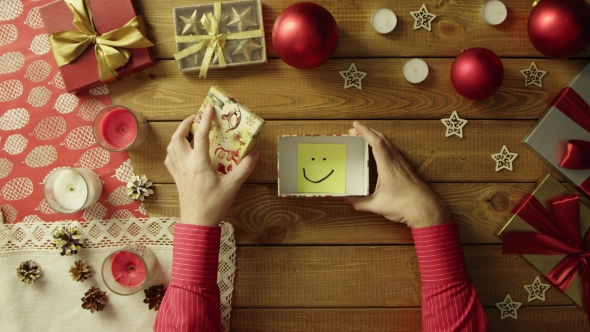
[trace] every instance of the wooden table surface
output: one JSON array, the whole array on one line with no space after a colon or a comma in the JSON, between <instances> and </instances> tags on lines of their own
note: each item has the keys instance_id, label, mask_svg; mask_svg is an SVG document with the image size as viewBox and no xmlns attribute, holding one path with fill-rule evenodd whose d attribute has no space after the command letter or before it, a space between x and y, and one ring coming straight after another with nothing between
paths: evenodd
<instances>
[{"instance_id":1,"label":"wooden table surface","mask_svg":"<svg viewBox=\"0 0 590 332\"><path fill-rule=\"evenodd\" d=\"M150 122L150 136L144 145L130 154L135 170L155 180L156 194L146 201L149 216L179 216L176 188L163 163L170 137L182 119L197 111L211 85L219 85L268 121L255 146L262 153L256 170L242 188L225 220L236 226L237 257L231 326L233 331L421 331L420 282L410 229L372 214L355 212L340 199L290 199L277 197L276 136L280 134L320 133L325 134L345 133L355 119L361 120L390 137L421 177L425 179L449 206L455 220L459 223L468 269L487 314L492 331L588 331L586 315L554 287L547 292L547 300L528 303L524 284L530 284L538 273L517 255L501 255L501 241L493 234L510 216L510 211L525 193L533 191L535 181L551 170L520 142L554 97L590 57L590 49L571 61L544 59L530 44L526 31L532 0L504 0L509 10L508 20L495 28L484 23L480 13L484 0L426 0L429 11L438 15L431 32L414 29L410 11L418 10L421 3L410 0L317 0L333 14L339 26L340 40L334 59L312 71L295 70L279 60L272 46L271 33L275 18L294 0L263 0L264 24L269 59L267 65L210 71L207 79L199 79L197 73L181 75L172 56L175 51L172 7L194 4L195 0L135 0L138 10L145 15L159 65L110 86L113 101L143 112ZM482 101L465 100L451 87L449 71L454 58L462 49L478 46L490 48L501 57L505 67L504 84L494 96ZM427 81L415 86L404 80L401 67L409 57L425 58L431 71ZM388 35L378 35L369 24L373 11L383 7L392 9L398 16L398 27ZM470 122L464 129L464 138L444 138L444 127L439 120L455 111ZM369 75L363 80L363 90L345 89L338 71L347 69L351 62ZM491 154L499 152L503 144L518 154L513 171L495 172ZM533 59L546 74L542 88L526 86L519 70L528 67ZM494 303L503 300L506 294L523 303L516 319L502 319ZM371 170L372 183L377 178L374 166Z\"/></svg>"}]
</instances>

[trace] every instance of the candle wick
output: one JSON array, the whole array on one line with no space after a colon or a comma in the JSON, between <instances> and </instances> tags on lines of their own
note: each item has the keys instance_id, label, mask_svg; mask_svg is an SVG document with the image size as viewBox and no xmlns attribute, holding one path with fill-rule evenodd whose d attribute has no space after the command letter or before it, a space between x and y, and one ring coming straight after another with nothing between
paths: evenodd
<instances>
[{"instance_id":1,"label":"candle wick","mask_svg":"<svg viewBox=\"0 0 590 332\"><path fill-rule=\"evenodd\" d=\"M74 191L74 188L71 188L68 190L73 191Z\"/></svg>"},{"instance_id":2,"label":"candle wick","mask_svg":"<svg viewBox=\"0 0 590 332\"><path fill-rule=\"evenodd\" d=\"M389 29L390 27L387 21L383 20L382 21Z\"/></svg>"},{"instance_id":3,"label":"candle wick","mask_svg":"<svg viewBox=\"0 0 590 332\"><path fill-rule=\"evenodd\" d=\"M412 65L410 65L411 67L414 71L415 72L417 72L417 69Z\"/></svg>"}]
</instances>

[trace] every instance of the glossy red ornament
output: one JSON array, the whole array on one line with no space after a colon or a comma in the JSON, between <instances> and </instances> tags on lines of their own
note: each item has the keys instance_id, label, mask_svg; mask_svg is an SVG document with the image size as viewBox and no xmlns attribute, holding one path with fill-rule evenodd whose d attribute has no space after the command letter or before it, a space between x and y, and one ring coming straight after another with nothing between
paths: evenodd
<instances>
[{"instance_id":1,"label":"glossy red ornament","mask_svg":"<svg viewBox=\"0 0 590 332\"><path fill-rule=\"evenodd\" d=\"M485 48L477 47L465 50L455 59L451 68L451 81L457 92L466 98L476 100L484 99L493 95L500 87L503 81L504 75L504 68L502 63L498 56L490 50Z\"/></svg>"},{"instance_id":2,"label":"glossy red ornament","mask_svg":"<svg viewBox=\"0 0 590 332\"><path fill-rule=\"evenodd\" d=\"M300 2L292 5L286 8L278 17L275 22L272 34L273 44L276 51L283 61L293 67L300 69L313 69L323 64L332 57L338 43L338 27L336 21L328 10L317 4L309 2Z\"/></svg>"},{"instance_id":3,"label":"glossy red ornament","mask_svg":"<svg viewBox=\"0 0 590 332\"><path fill-rule=\"evenodd\" d=\"M530 15L528 23L528 30L529 38L536 49L545 56L562 59L574 56L585 50L590 44L590 4L585 0L541 0L533 9Z\"/></svg>"}]
</instances>

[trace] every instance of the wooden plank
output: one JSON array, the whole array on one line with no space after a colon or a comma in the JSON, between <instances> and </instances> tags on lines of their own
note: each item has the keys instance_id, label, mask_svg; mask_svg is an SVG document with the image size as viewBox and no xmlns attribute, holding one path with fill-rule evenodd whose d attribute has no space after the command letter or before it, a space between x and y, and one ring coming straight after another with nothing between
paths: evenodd
<instances>
[{"instance_id":1,"label":"wooden plank","mask_svg":"<svg viewBox=\"0 0 590 332\"><path fill-rule=\"evenodd\" d=\"M327 8L338 22L340 38L335 57L398 57L421 56L428 57L434 54L438 56L455 56L463 49L477 46L490 48L502 56L514 56L541 57L529 41L527 33L527 24L532 1L528 0L514 0L505 2L509 13L507 20L502 24L496 27L485 24L481 16L481 9L483 2L475 2L467 0L452 1L444 0L433 0L424 2L430 11L439 17L433 22L432 33L423 29L413 31L414 20L409 12L419 10L421 4L411 0L401 0L394 3L384 0L376 0L368 4L363 0L319 0L315 1ZM139 12L145 16L151 39L156 43L156 57L170 59L176 51L172 12L172 7L194 5L194 0L168 1L141 0L136 2ZM269 56L276 56L272 43L272 28L277 17L293 0L264 0L263 5L264 28ZM381 35L375 32L370 24L371 16L377 8L391 8L396 14L399 20L396 28L391 34ZM590 50L586 50L582 56L590 56Z\"/></svg>"},{"instance_id":2,"label":"wooden plank","mask_svg":"<svg viewBox=\"0 0 590 332\"><path fill-rule=\"evenodd\" d=\"M421 310L417 308L392 308L350 309L244 309L238 308L232 310L230 326L232 330L253 332L260 331L304 332L312 331L335 332L356 332L360 331L385 332L401 332L422 331L421 318ZM507 318L501 321L499 312L497 308L488 307L484 308L489 322L490 331L515 332L526 332L549 331L572 332L587 331L588 325L585 315L581 310L570 306L553 306L551 307L521 307L518 311L518 319Z\"/></svg>"},{"instance_id":3,"label":"wooden plank","mask_svg":"<svg viewBox=\"0 0 590 332\"><path fill-rule=\"evenodd\" d=\"M413 246L320 246L309 247L301 246L245 247L238 247L236 260L235 288L232 302L234 307L262 308L341 307L420 307L420 283L417 258ZM527 293L523 285L530 284L539 273L518 255L501 255L501 245L466 245L464 248L469 275L474 284L483 305L493 306L508 294L516 301L523 302L523 306L562 305L572 305L572 301L553 287L546 292L546 302L537 301L527 302Z\"/></svg>"},{"instance_id":4,"label":"wooden plank","mask_svg":"<svg viewBox=\"0 0 590 332\"><path fill-rule=\"evenodd\" d=\"M430 70L429 78L422 84L412 85L403 78L402 68L407 59L336 59L315 70L309 71L294 70L279 60L270 60L266 66L248 66L225 70L211 70L206 80L198 78L198 73L186 74L180 73L174 61L160 61L158 65L109 86L114 103L121 104L141 112L150 120L181 120L198 110L211 85L219 85L266 120L282 119L439 119L449 116L456 109L460 116L467 119L537 119L571 78L587 61L577 60L535 60L539 68L549 72L543 79L543 89L533 86L525 87L520 70L529 66L532 59L504 59L505 79L502 87L493 97L480 101L471 101L460 96L454 89L450 81L450 70L453 60L436 58L427 59ZM363 80L363 90L343 89L343 80L337 72L347 69L352 61L358 69L369 73Z\"/></svg>"},{"instance_id":5,"label":"wooden plank","mask_svg":"<svg viewBox=\"0 0 590 332\"><path fill-rule=\"evenodd\" d=\"M401 152L422 178L429 182L533 182L549 172L550 168L519 142L536 122L532 121L502 121L472 120L464 129L464 139L453 137L448 139L444 138L445 128L440 121L433 120L409 121L363 121L368 125L386 134L399 148ZM261 153L258 165L248 181L252 183L277 183L277 166L276 139L279 134L345 134L352 125L351 121L269 121L256 142L256 147ZM147 140L139 149L129 151L136 173L145 174L156 183L172 183L173 181L163 164L169 139L178 126L178 122L151 122L149 128L150 133ZM495 173L495 162L490 158L491 154L500 152L502 145L507 145L511 152L520 154L514 162L514 172L505 170ZM372 180L376 179L376 171L372 165L371 172Z\"/></svg>"},{"instance_id":6,"label":"wooden plank","mask_svg":"<svg viewBox=\"0 0 590 332\"><path fill-rule=\"evenodd\" d=\"M235 227L236 243L240 245L262 244L267 245L312 245L413 244L410 229L404 225L392 222L380 216L371 213L357 212L337 198L331 199L302 199L277 197L277 185L261 185L247 184L242 187L225 219ZM459 223L463 244L486 244L501 243L500 239L494 235L496 230L510 218L512 209L525 194L533 190L534 184L431 184L433 188L447 204L454 218ZM179 216L178 195L175 184L161 184L156 187L155 194L145 202L150 217Z\"/></svg>"}]
</instances>

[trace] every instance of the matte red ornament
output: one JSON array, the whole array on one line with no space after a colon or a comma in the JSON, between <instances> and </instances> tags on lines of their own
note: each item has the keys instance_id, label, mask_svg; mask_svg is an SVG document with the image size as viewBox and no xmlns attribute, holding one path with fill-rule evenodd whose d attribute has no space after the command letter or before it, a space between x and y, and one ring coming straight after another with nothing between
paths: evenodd
<instances>
[{"instance_id":1,"label":"matte red ornament","mask_svg":"<svg viewBox=\"0 0 590 332\"><path fill-rule=\"evenodd\" d=\"M317 4L309 2L300 2L292 5L286 8L278 17L275 22L272 34L273 44L276 51L283 61L293 67L300 69L313 69L323 64L331 58L338 44L338 27L334 18L328 10Z\"/></svg>"},{"instance_id":2,"label":"matte red ornament","mask_svg":"<svg viewBox=\"0 0 590 332\"><path fill-rule=\"evenodd\" d=\"M590 44L590 5L584 0L541 0L533 9L529 18L528 25L528 30L529 38L536 49L544 55L552 58L561 59L570 58L584 51Z\"/></svg>"},{"instance_id":3,"label":"matte red ornament","mask_svg":"<svg viewBox=\"0 0 590 332\"><path fill-rule=\"evenodd\" d=\"M451 81L457 92L466 98L476 100L484 99L493 95L500 87L503 81L504 75L504 68L502 63L498 56L490 50L485 48L477 47L465 50L455 59L451 68Z\"/></svg>"}]
</instances>

